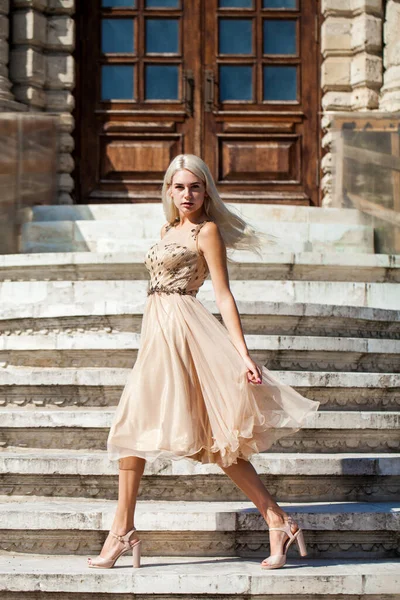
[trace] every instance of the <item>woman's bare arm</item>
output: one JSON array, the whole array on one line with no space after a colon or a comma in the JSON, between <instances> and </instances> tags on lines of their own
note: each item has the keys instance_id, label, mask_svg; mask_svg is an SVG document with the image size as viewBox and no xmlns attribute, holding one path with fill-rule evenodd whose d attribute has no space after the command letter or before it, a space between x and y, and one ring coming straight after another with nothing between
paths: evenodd
<instances>
[{"instance_id":1,"label":"woman's bare arm","mask_svg":"<svg viewBox=\"0 0 400 600\"><path fill-rule=\"evenodd\" d=\"M216 303L232 341L243 358L250 355L245 341L240 318L236 303L232 293L230 289L226 255L226 247L217 225L213 222L207 222L199 232L198 241L199 250L203 253L209 269L215 295Z\"/></svg>"}]
</instances>

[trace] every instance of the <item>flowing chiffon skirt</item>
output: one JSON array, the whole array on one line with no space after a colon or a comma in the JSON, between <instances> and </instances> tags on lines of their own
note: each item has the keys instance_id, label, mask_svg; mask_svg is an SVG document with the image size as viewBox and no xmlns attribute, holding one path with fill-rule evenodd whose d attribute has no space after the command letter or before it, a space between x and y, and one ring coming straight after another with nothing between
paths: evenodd
<instances>
[{"instance_id":1,"label":"flowing chiffon skirt","mask_svg":"<svg viewBox=\"0 0 400 600\"><path fill-rule=\"evenodd\" d=\"M266 368L262 365L262 384L248 382L246 365L232 341L226 328L194 295L155 293L148 297L143 317L140 346L135 364L130 373L115 413L107 442L108 457L112 460L130 456L142 457L151 462L158 458L180 459L187 458L204 463L216 463L226 468L240 458L248 460L253 454L267 450L280 438L294 433L300 429L308 416L318 410L319 402L305 398L289 386L282 383Z\"/></svg>"}]
</instances>

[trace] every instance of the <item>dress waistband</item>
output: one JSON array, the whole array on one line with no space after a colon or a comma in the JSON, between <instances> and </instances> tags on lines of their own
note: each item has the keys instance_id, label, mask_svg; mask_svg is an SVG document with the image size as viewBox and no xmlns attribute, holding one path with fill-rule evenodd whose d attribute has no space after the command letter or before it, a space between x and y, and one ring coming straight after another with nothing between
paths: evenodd
<instances>
[{"instance_id":1,"label":"dress waistband","mask_svg":"<svg viewBox=\"0 0 400 600\"><path fill-rule=\"evenodd\" d=\"M172 288L160 285L156 286L151 286L148 288L147 295L150 295L154 293L165 293L169 294L173 293L177 293L181 295L187 295L196 296L197 292L196 290L190 290L192 291L177 288L177 289Z\"/></svg>"}]
</instances>

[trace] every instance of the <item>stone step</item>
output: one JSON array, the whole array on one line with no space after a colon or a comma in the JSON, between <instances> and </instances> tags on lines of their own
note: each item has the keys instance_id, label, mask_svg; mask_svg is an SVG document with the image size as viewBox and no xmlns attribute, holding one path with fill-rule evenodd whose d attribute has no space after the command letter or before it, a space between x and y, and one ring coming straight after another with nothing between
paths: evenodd
<instances>
[{"instance_id":1,"label":"stone step","mask_svg":"<svg viewBox=\"0 0 400 600\"><path fill-rule=\"evenodd\" d=\"M79 410L24 408L0 409L0 447L6 447L105 450L108 433L114 414L114 409L94 408L80 408ZM379 452L383 453L400 452L400 412L378 412L324 411L310 416L302 429L292 436L277 441L269 452L336 453L358 452L360 453Z\"/></svg>"},{"instance_id":2,"label":"stone step","mask_svg":"<svg viewBox=\"0 0 400 600\"><path fill-rule=\"evenodd\" d=\"M252 301L255 297L266 302L280 302L312 304L315 300L323 298L326 305L355 306L399 310L400 285L396 283L329 282L321 281L260 281L232 280L230 286L234 297L239 301ZM0 299L3 318L12 311L15 315L16 308L21 311L20 316L24 316L24 305L28 304L30 308L43 304L64 304L73 305L84 302L95 303L100 297L102 302L118 302L123 298L135 298L138 306L143 310L147 297L148 281L137 280L135 281L59 281L7 282L0 283ZM197 295L199 301L214 302L215 296L211 280L206 280Z\"/></svg>"},{"instance_id":3,"label":"stone step","mask_svg":"<svg viewBox=\"0 0 400 600\"><path fill-rule=\"evenodd\" d=\"M244 251L234 251L231 256L239 264L228 264L228 268L230 279L271 280L286 280L381 282L400 282L400 257L395 255L352 253L281 252L269 253L263 252L262 258ZM144 254L147 248L140 252L113 253L77 252L20 254L0 256L0 281L99 280L124 280L147 279L148 273L144 265Z\"/></svg>"},{"instance_id":4,"label":"stone step","mask_svg":"<svg viewBox=\"0 0 400 600\"><path fill-rule=\"evenodd\" d=\"M400 578L397 560L340 559L322 560L303 558L290 558L283 569L265 571L260 567L260 559L244 559L227 556L205 557L144 557L141 569L132 569L132 556L126 555L120 558L115 569L88 569L86 558L75 554L57 556L31 555L8 555L0 557L0 589L5 600L11 600L13 592L22 600L37 600L39 591L49 600L69 600L75 597L80 600L88 600L94 597L98 600L123 600L134 599L181 600L234 600L254 597L264 600L284 599L351 600L399 600Z\"/></svg>"},{"instance_id":5,"label":"stone step","mask_svg":"<svg viewBox=\"0 0 400 600\"><path fill-rule=\"evenodd\" d=\"M131 369L113 368L72 368L22 367L7 365L0 370L0 406L33 404L37 406L55 405L60 406L112 406L117 404L128 376ZM321 409L338 410L398 410L400 405L400 375L393 373L327 372L293 371L272 371L282 382L293 387L305 396L320 401Z\"/></svg>"},{"instance_id":6,"label":"stone step","mask_svg":"<svg viewBox=\"0 0 400 600\"><path fill-rule=\"evenodd\" d=\"M160 229L165 220L160 203L151 205L109 205L73 207L43 207L39 210L33 209L22 229L22 252L83 251L130 251L140 247L140 240L159 239ZM298 210L299 207L280 207L270 208L266 205L242 204L235 204L231 210L244 217L246 222L277 237L272 250L320 251L330 250L374 253L374 239L372 221L357 211L334 209L324 209Z\"/></svg>"},{"instance_id":7,"label":"stone step","mask_svg":"<svg viewBox=\"0 0 400 600\"><path fill-rule=\"evenodd\" d=\"M268 529L263 518L251 502L228 502L140 501L136 503L135 523L143 543L142 555L147 556L173 555L178 556L219 556L264 557L269 555ZM98 554L111 527L116 507L116 501L83 499L34 497L4 497L0 498L0 546L3 553L68 554ZM309 558L397 558L400 544L400 507L393 503L330 503L286 504L281 505L299 524L305 533ZM296 556L296 548L290 547L289 556Z\"/></svg>"},{"instance_id":8,"label":"stone step","mask_svg":"<svg viewBox=\"0 0 400 600\"><path fill-rule=\"evenodd\" d=\"M136 223L128 220L90 221L78 221L31 222L23 225L21 247L22 253L65 252L123 252L144 251L160 239L161 224L166 220L160 222L157 232L153 237L140 237ZM257 223L258 229L273 236L274 240L265 246L266 250L281 252L285 251L298 252L339 252L374 253L374 230L370 226L341 223L328 224L322 223L298 223L281 221ZM135 229L135 235L131 234Z\"/></svg>"},{"instance_id":9,"label":"stone step","mask_svg":"<svg viewBox=\"0 0 400 600\"><path fill-rule=\"evenodd\" d=\"M122 221L131 220L135 221L135 235L141 237L158 233L165 220L161 203L155 203L109 204L103 203L86 205L77 204L73 205L38 205L30 208L27 217L31 221L37 222L60 221L104 221L117 220ZM372 225L372 219L364 213L356 209L315 207L264 204L253 202L225 202L228 209L232 211L255 224L266 221L271 222L319 223L330 224L335 223L365 225Z\"/></svg>"},{"instance_id":10,"label":"stone step","mask_svg":"<svg viewBox=\"0 0 400 600\"><path fill-rule=\"evenodd\" d=\"M245 334L300 335L400 339L400 310L389 310L364 307L340 306L282 302L246 301L236 300ZM0 321L3 334L8 335L13 332L19 335L23 332L30 334L64 331L69 333L89 331L115 332L119 331L140 333L145 302L140 299L131 302L109 301L98 300L90 302L60 303L19 304L0 307ZM214 301L203 300L202 303L218 320L223 321Z\"/></svg>"},{"instance_id":11,"label":"stone step","mask_svg":"<svg viewBox=\"0 0 400 600\"><path fill-rule=\"evenodd\" d=\"M363 338L345 338L314 336L274 336L245 334L246 343L254 359L272 370L300 370L327 371L400 372L400 340L382 340ZM101 367L130 368L135 362L140 345L140 334L129 332L107 332L103 331L69 332L62 331L58 333L53 332L29 334L25 333L4 335L0 335L0 362L10 365L23 366L82 367Z\"/></svg>"},{"instance_id":12,"label":"stone step","mask_svg":"<svg viewBox=\"0 0 400 600\"><path fill-rule=\"evenodd\" d=\"M298 502L357 501L391 502L397 500L400 490L400 454L372 453L365 455L355 453L329 454L266 453L254 455L251 461L272 495L279 501ZM3 494L14 495L86 497L109 499L116 499L118 491L118 461L110 461L105 451L64 450L5 448L0 455L0 473ZM147 461L139 495L141 500L231 501L247 499L217 465L196 463L183 459L178 461L157 460L151 463Z\"/></svg>"}]
</instances>

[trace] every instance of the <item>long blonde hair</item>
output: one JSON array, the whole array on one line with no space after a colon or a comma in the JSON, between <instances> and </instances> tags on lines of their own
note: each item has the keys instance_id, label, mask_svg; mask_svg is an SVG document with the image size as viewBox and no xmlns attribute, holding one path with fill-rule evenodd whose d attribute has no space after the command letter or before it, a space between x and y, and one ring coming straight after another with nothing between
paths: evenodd
<instances>
[{"instance_id":1,"label":"long blonde hair","mask_svg":"<svg viewBox=\"0 0 400 600\"><path fill-rule=\"evenodd\" d=\"M251 226L239 215L228 209L220 197L210 170L204 161L196 155L190 154L180 154L175 157L167 168L162 185L162 200L165 216L170 225L179 220L179 211L168 193L174 174L180 170L185 169L190 171L201 179L205 185L206 192L203 207L208 219L213 220L218 226L227 249L233 249L250 251L262 256L261 251L265 245L276 244L276 237L257 230ZM228 262L236 263L227 255Z\"/></svg>"}]
</instances>

